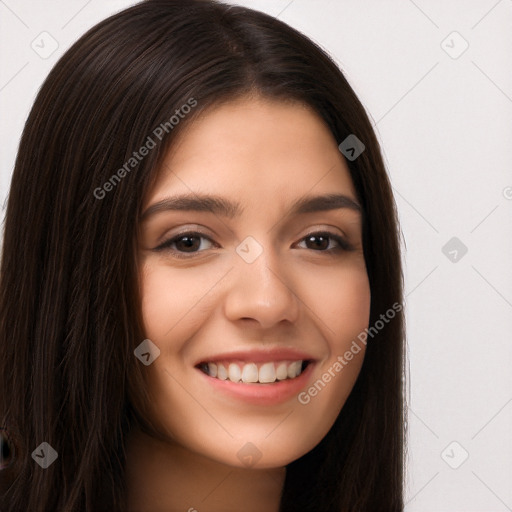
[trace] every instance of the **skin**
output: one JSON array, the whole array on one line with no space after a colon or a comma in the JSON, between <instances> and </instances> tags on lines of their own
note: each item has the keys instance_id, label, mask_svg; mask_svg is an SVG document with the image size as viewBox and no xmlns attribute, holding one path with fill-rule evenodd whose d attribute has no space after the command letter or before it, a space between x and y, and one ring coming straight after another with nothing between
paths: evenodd
<instances>
[{"instance_id":1,"label":"skin","mask_svg":"<svg viewBox=\"0 0 512 512\"><path fill-rule=\"evenodd\" d=\"M212 193L242 204L242 215L232 218L201 211L161 211L143 219L140 225L140 274L145 335L160 349L160 356L145 368L151 401L147 418L158 432L158 438L136 430L128 438L127 464L128 502L131 510L221 512L233 510L277 512L287 465L315 447L331 428L355 383L364 358L364 348L306 404L299 403L296 395L284 403L266 406L245 403L213 389L193 365L204 356L222 352L269 347L294 347L311 353L316 360L305 390L326 373L369 323L370 291L362 245L362 218L360 212L347 208L294 215L289 214L291 203L301 196L340 193L358 202L348 168L332 134L318 115L306 106L249 96L209 109L185 128L168 153L156 182L145 201L143 210L170 195ZM263 251L250 265L235 250L248 235L259 243ZM163 252L154 251L160 244L189 229L205 234L189 249L183 238ZM262 457L248 468L236 454L250 441ZM334 238L309 240L308 234L328 231L346 238L353 250L342 250ZM176 253L192 256L178 259Z\"/></svg>"}]
</instances>

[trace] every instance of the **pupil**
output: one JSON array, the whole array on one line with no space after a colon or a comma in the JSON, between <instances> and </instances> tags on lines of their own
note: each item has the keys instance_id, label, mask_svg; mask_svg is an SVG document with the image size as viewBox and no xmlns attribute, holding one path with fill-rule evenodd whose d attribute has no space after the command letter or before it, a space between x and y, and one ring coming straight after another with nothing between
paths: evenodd
<instances>
[{"instance_id":1,"label":"pupil","mask_svg":"<svg viewBox=\"0 0 512 512\"><path fill-rule=\"evenodd\" d=\"M183 237L182 236L178 242L178 244L182 243L180 241L187 240L186 241L184 245L184 248L189 249L194 248L194 240L198 241L198 237L186 236Z\"/></svg>"},{"instance_id":2,"label":"pupil","mask_svg":"<svg viewBox=\"0 0 512 512\"><path fill-rule=\"evenodd\" d=\"M320 236L316 235L318 236L313 236L309 237L309 241L315 240L321 240L321 242L319 243L315 243L315 245L320 246L322 246L322 247L321 248L325 249L325 242L327 239L328 238L324 236ZM324 242L323 247L322 245L322 242Z\"/></svg>"}]
</instances>

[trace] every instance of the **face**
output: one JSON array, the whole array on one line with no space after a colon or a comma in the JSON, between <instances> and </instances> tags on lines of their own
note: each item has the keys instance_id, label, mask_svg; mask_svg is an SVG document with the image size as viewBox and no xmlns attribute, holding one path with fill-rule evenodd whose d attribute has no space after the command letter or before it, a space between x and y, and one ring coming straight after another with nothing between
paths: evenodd
<instances>
[{"instance_id":1,"label":"face","mask_svg":"<svg viewBox=\"0 0 512 512\"><path fill-rule=\"evenodd\" d=\"M359 374L365 352L363 347L348 362L344 356L369 322L370 292L362 245L362 215L345 161L329 129L313 111L301 105L246 97L208 110L183 131L167 155L155 184L145 200L140 226L140 256L142 307L146 337L160 349L160 355L145 368L151 398L150 419L165 438L183 448L231 466L265 468L284 466L308 452L322 440L339 414Z\"/></svg>"}]
</instances>

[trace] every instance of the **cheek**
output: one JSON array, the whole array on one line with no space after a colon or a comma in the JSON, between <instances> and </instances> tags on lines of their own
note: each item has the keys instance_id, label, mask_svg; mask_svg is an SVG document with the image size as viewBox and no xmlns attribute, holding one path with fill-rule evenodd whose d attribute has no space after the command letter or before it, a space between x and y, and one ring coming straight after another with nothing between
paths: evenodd
<instances>
[{"instance_id":1,"label":"cheek","mask_svg":"<svg viewBox=\"0 0 512 512\"><path fill-rule=\"evenodd\" d=\"M368 277L364 266L359 264L343 268L320 279L316 275L316 282L307 285L310 290L308 303L322 321L324 336L327 342L331 358L341 354L350 346L352 342L368 325L370 315L371 295Z\"/></svg>"},{"instance_id":2,"label":"cheek","mask_svg":"<svg viewBox=\"0 0 512 512\"><path fill-rule=\"evenodd\" d=\"M366 270L360 268L339 273L338 277L325 283L324 292L321 299L318 297L315 307L323 321L325 337L328 347L328 356L320 362L315 373L315 379L297 397L303 416L310 419L303 425L303 434L312 444L311 448L326 435L342 409L359 375L364 358L366 346L359 337L369 325L371 294Z\"/></svg>"},{"instance_id":3,"label":"cheek","mask_svg":"<svg viewBox=\"0 0 512 512\"><path fill-rule=\"evenodd\" d=\"M363 273L359 272L348 276L338 288L332 290L332 296L327 298L332 307L329 313L329 321L332 326L332 330L336 333L332 339L333 348L338 352L343 350L368 326L370 315L371 295L368 278L366 272Z\"/></svg>"},{"instance_id":4,"label":"cheek","mask_svg":"<svg viewBox=\"0 0 512 512\"><path fill-rule=\"evenodd\" d=\"M203 303L207 302L206 294L218 279L217 272L206 273L194 268L188 269L173 269L159 262L144 263L140 276L142 303L142 312L146 337L152 340L158 345L165 344L165 340L171 338L177 342L172 346L175 351L180 348L180 340L186 340L199 324L198 315L201 315L204 309Z\"/></svg>"}]
</instances>

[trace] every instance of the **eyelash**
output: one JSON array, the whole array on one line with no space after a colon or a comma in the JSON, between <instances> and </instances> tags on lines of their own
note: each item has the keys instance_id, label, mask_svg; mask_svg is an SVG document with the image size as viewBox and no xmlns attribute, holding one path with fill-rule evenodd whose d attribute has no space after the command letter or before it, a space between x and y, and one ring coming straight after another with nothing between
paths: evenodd
<instances>
[{"instance_id":1,"label":"eyelash","mask_svg":"<svg viewBox=\"0 0 512 512\"><path fill-rule=\"evenodd\" d=\"M164 241L161 245L155 248L154 251L159 252L167 251L173 253L173 256L179 259L186 259L193 258L199 253L204 251L198 251L191 253L184 253L170 248L170 246L183 238L190 237L197 237L204 238L215 244L211 238L201 232L193 231L189 231L187 232L181 233L168 240ZM331 255L340 251L353 251L354 247L345 239L338 235L328 231L319 231L317 232L312 232L306 235L300 240L301 242L311 237L326 237L336 241L339 245L339 247L329 249L314 251Z\"/></svg>"}]
</instances>

